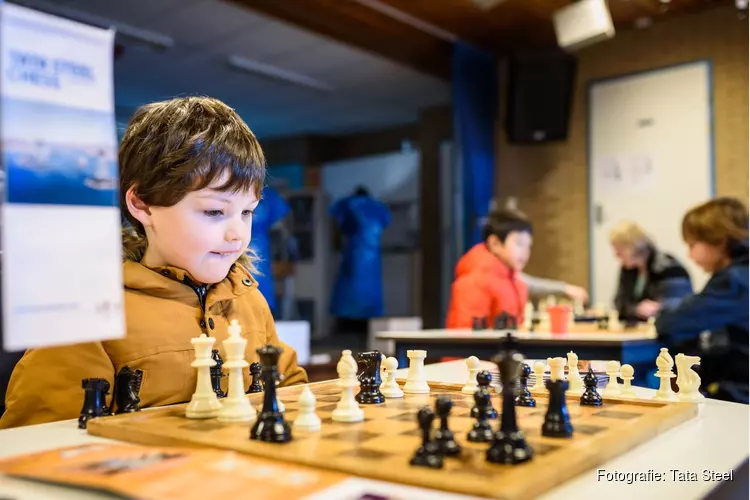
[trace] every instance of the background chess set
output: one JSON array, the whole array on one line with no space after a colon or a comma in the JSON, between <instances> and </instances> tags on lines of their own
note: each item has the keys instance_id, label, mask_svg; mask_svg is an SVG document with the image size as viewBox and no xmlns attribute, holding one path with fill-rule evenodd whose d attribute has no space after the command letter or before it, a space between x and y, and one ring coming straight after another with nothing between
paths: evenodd
<instances>
[{"instance_id":1,"label":"background chess set","mask_svg":"<svg viewBox=\"0 0 750 500\"><path fill-rule=\"evenodd\" d=\"M611 390L603 390L601 406L584 406L571 394L566 401L573 432L569 438L547 437L541 431L549 406L549 393L535 382L528 390L536 401L536 407L516 407L517 421L533 453L532 459L521 464L507 465L487 462L489 443L470 442L466 437L477 421L470 414L476 403L473 393L477 378L475 371L463 385L429 383L423 376L424 351L410 351L409 375L406 380L396 380L394 359L383 360L378 352L358 353L356 362L351 352L345 351L339 363L340 380L283 388L272 386L271 393L240 395L256 413L255 417L230 420L219 415L188 418L187 413L192 403L90 420L87 429L93 435L148 445L202 446L230 449L242 453L364 477L453 492L499 498L527 498L541 493L611 458L696 415L698 406L690 403L636 399L623 397L621 384L615 390L616 376L608 382ZM452 403L446 422L462 451L458 456L444 458L441 470L410 465L424 441L417 420L418 411L431 408L440 413L436 401L447 399ZM268 442L251 436L265 412L283 420L285 441ZM566 358L551 358L549 377L544 373L544 380L562 380ZM361 403L361 393L372 392L374 383L391 395L374 404ZM499 410L502 399L493 388L491 402ZM622 368L610 362L611 374L620 376ZM382 366L385 370L384 377L371 377ZM471 372L476 364L471 357L466 363ZM205 363L197 363L195 368L206 371ZM493 431L499 429L496 419L491 422ZM671 358L659 355L668 366ZM206 375L201 378L205 395ZM568 369L566 384L572 379ZM231 395L217 402L222 405Z\"/></svg>"}]
</instances>

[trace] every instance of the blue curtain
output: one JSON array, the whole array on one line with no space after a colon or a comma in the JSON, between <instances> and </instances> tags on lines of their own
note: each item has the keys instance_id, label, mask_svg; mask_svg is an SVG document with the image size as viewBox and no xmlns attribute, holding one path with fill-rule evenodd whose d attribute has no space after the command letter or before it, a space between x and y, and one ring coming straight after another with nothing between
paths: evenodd
<instances>
[{"instance_id":1,"label":"blue curtain","mask_svg":"<svg viewBox=\"0 0 750 500\"><path fill-rule=\"evenodd\" d=\"M498 105L498 62L492 54L472 46L457 42L453 47L452 70L453 111L456 143L462 163L464 250L481 241L481 231L482 221L486 218L494 191L495 153L495 124Z\"/></svg>"}]
</instances>

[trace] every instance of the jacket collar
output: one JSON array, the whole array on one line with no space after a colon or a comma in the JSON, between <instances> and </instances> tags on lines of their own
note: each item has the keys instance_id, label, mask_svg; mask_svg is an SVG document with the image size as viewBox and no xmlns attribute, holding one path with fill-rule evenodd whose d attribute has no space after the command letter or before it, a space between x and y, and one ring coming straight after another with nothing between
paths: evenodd
<instances>
[{"instance_id":1,"label":"jacket collar","mask_svg":"<svg viewBox=\"0 0 750 500\"><path fill-rule=\"evenodd\" d=\"M123 265L123 278L125 288L158 297L186 301L193 301L200 302L197 288L204 288L206 300L205 307L209 308L215 303L236 298L248 292L259 285L245 267L237 263L232 266L226 278L218 283L206 286L197 283L185 270L170 266L151 269L133 260L124 260Z\"/></svg>"}]
</instances>

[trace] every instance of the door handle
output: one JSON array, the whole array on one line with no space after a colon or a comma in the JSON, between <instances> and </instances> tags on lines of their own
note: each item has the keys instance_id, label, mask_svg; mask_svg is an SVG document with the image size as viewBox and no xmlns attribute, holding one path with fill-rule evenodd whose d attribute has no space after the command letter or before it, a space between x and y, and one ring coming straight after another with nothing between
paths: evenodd
<instances>
[{"instance_id":1,"label":"door handle","mask_svg":"<svg viewBox=\"0 0 750 500\"><path fill-rule=\"evenodd\" d=\"M594 207L594 220L597 225L601 225L603 222L604 217L603 210L603 206L600 204L596 204Z\"/></svg>"}]
</instances>

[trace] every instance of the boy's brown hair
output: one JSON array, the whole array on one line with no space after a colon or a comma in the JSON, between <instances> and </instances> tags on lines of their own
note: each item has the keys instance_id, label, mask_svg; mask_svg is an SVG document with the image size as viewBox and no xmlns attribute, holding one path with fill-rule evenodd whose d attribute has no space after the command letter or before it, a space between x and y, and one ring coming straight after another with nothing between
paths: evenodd
<instances>
[{"instance_id":1,"label":"boy's brown hair","mask_svg":"<svg viewBox=\"0 0 750 500\"><path fill-rule=\"evenodd\" d=\"M738 199L729 197L720 197L695 207L686 213L683 219L682 228L683 239L689 243L702 242L714 245L725 244L728 254L735 247L747 240L748 236L748 211L745 205Z\"/></svg>"},{"instance_id":2,"label":"boy's brown hair","mask_svg":"<svg viewBox=\"0 0 750 500\"><path fill-rule=\"evenodd\" d=\"M246 192L252 190L259 198L265 179L266 163L262 149L254 134L234 110L219 100L207 97L182 97L141 106L131 118L119 148L120 203L121 211L130 227L123 227L123 252L126 259L140 261L147 246L145 231L141 223L130 214L125 199L127 191L133 186L135 195L149 205L169 208L182 200L187 193L205 188L226 172L229 180L219 189L232 192ZM245 255L240 261L251 268L251 255Z\"/></svg>"}]
</instances>

